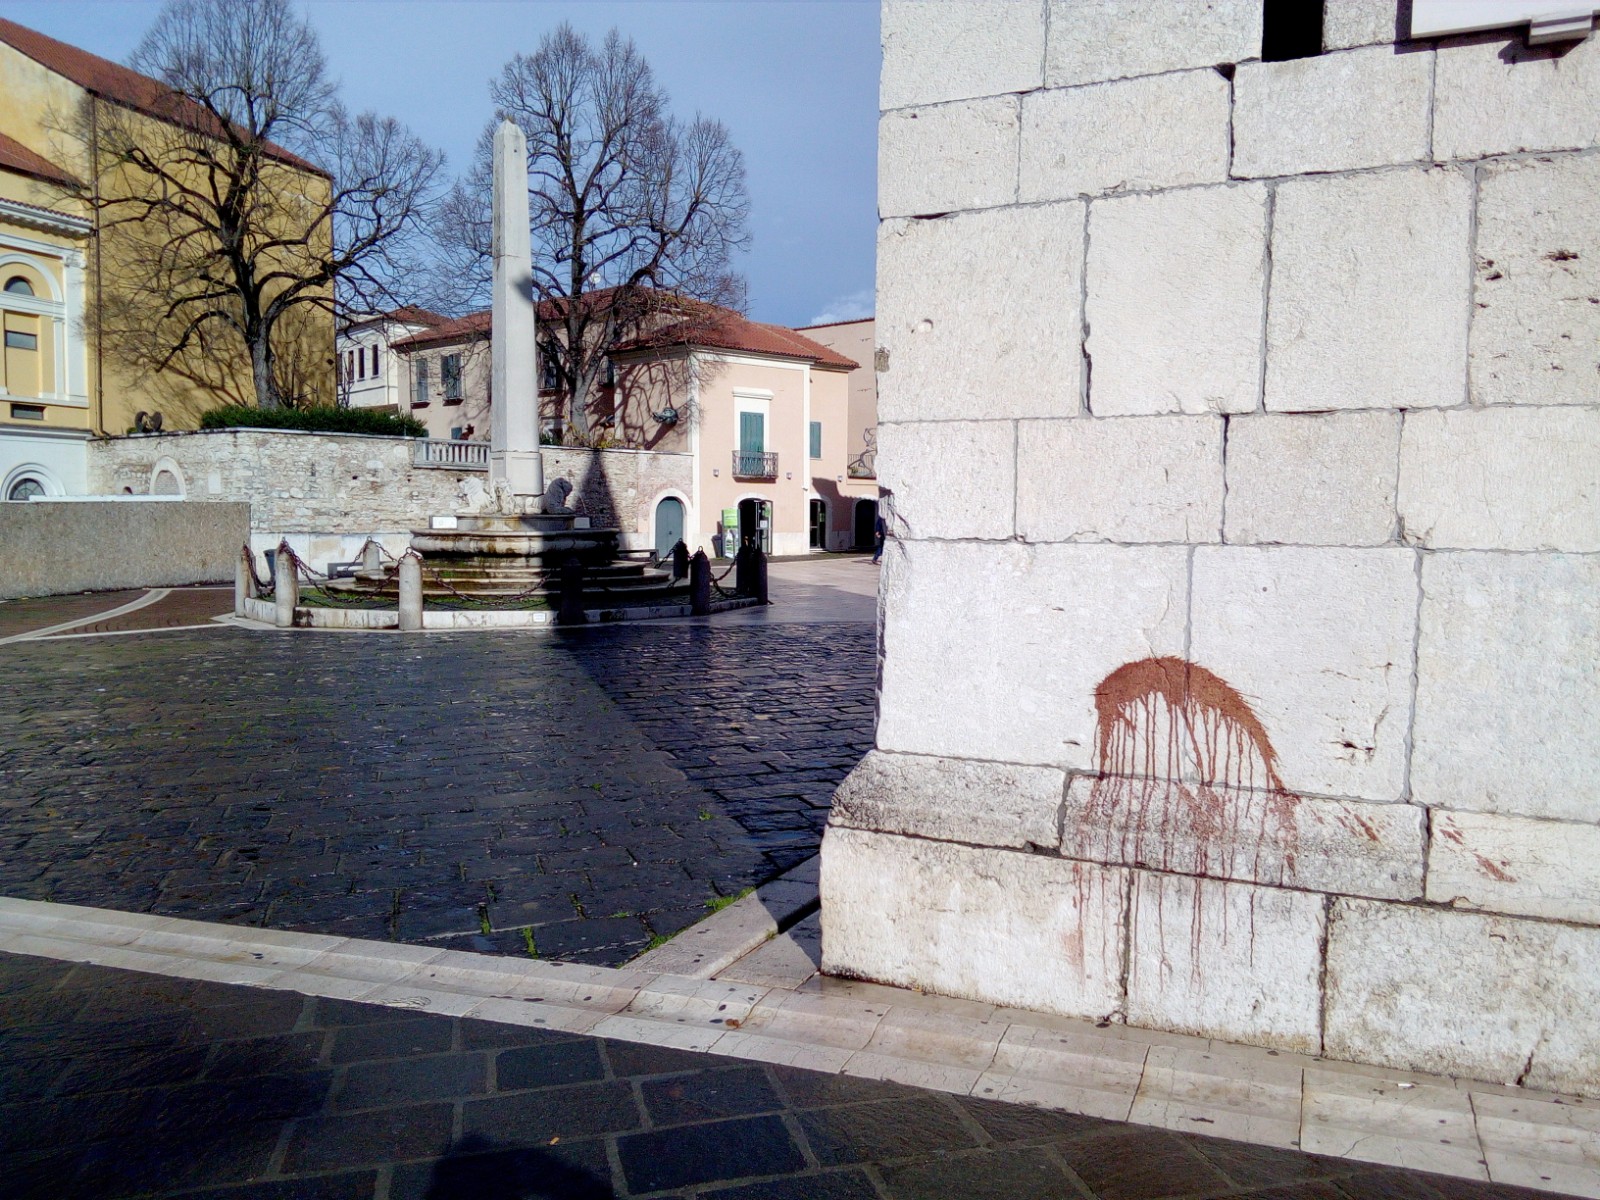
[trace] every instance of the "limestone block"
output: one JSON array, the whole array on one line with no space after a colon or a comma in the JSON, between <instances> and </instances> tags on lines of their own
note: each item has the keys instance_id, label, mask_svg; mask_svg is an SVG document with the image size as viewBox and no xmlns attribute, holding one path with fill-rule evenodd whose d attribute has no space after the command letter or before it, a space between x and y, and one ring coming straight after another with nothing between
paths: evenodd
<instances>
[{"instance_id":1,"label":"limestone block","mask_svg":"<svg viewBox=\"0 0 1600 1200\"><path fill-rule=\"evenodd\" d=\"M1405 540L1431 548L1600 551L1600 408L1527 407L1407 414L1401 436L1398 506Z\"/></svg>"},{"instance_id":2,"label":"limestone block","mask_svg":"<svg viewBox=\"0 0 1600 1200\"><path fill-rule=\"evenodd\" d=\"M880 79L880 105L884 110L1028 90L1041 86L1044 49L1044 10L1037 0L886 0L880 12L883 61Z\"/></svg>"},{"instance_id":3,"label":"limestone block","mask_svg":"<svg viewBox=\"0 0 1600 1200\"><path fill-rule=\"evenodd\" d=\"M1216 702L1219 708L1244 706L1233 723L1250 729L1246 713L1260 724L1256 755L1269 748L1285 791L1391 802L1400 799L1404 784L1418 585L1413 551L1398 549L1200 547L1194 556L1190 657L1236 691Z\"/></svg>"},{"instance_id":4,"label":"limestone block","mask_svg":"<svg viewBox=\"0 0 1600 1200\"><path fill-rule=\"evenodd\" d=\"M1012 96L964 101L927 108L897 110L883 115L879 125L878 170L879 212L882 217L934 214L1008 204L1015 200L1019 102Z\"/></svg>"},{"instance_id":5,"label":"limestone block","mask_svg":"<svg viewBox=\"0 0 1600 1200\"><path fill-rule=\"evenodd\" d=\"M1260 386L1262 309L1264 304L1266 189L1261 184L1113 198L1091 206L1087 269L1088 350L1092 363L1090 410L1101 416L1180 412L1193 413L1250 411L1256 407Z\"/></svg>"},{"instance_id":6,"label":"limestone block","mask_svg":"<svg viewBox=\"0 0 1600 1200\"><path fill-rule=\"evenodd\" d=\"M1461 553L1424 556L1411 785L1414 802L1432 807L1589 821L1600 819L1595 783L1600 771L1600 569L1600 559L1544 555Z\"/></svg>"},{"instance_id":7,"label":"limestone block","mask_svg":"<svg viewBox=\"0 0 1600 1200\"><path fill-rule=\"evenodd\" d=\"M1071 198L1079 195L1219 182L1227 178L1229 146L1229 83L1212 69L1030 93L1023 99L1019 198L1024 202Z\"/></svg>"},{"instance_id":8,"label":"limestone block","mask_svg":"<svg viewBox=\"0 0 1600 1200\"><path fill-rule=\"evenodd\" d=\"M1134 873L1126 1019L1131 1024L1313 1053L1319 1049L1320 977L1325 904L1321 895L1140 871Z\"/></svg>"},{"instance_id":9,"label":"limestone block","mask_svg":"<svg viewBox=\"0 0 1600 1200\"><path fill-rule=\"evenodd\" d=\"M1415 899L1423 891L1424 810L1415 806L1312 799L1266 789L1140 778L1074 775L1069 781L1061 823L1061 852L1069 857L1176 873L1380 898Z\"/></svg>"},{"instance_id":10,"label":"limestone block","mask_svg":"<svg viewBox=\"0 0 1600 1200\"><path fill-rule=\"evenodd\" d=\"M1396 531L1396 496L1400 417L1399 413L1351 412L1326 414L1273 414L1230 418L1227 433L1227 502L1225 540L1236 543L1280 543L1310 545L1379 545L1392 541Z\"/></svg>"},{"instance_id":11,"label":"limestone block","mask_svg":"<svg viewBox=\"0 0 1600 1200\"><path fill-rule=\"evenodd\" d=\"M1600 976L1592 967L1600 953L1600 930L1497 916L1452 912L1373 901L1336 899L1329 928L1324 1045L1326 1056L1564 1092L1600 1095Z\"/></svg>"},{"instance_id":12,"label":"limestone block","mask_svg":"<svg viewBox=\"0 0 1600 1200\"><path fill-rule=\"evenodd\" d=\"M1261 21L1259 0L1185 0L1180 19L1175 19L1174 10L1142 0L1049 0L1049 42L1046 63L1046 87L1060 87L1237 62L1260 55Z\"/></svg>"},{"instance_id":13,"label":"limestone block","mask_svg":"<svg viewBox=\"0 0 1600 1200\"><path fill-rule=\"evenodd\" d=\"M880 749L1086 769L1094 765L1097 721L1094 691L1102 679L1120 665L1151 656L1182 654L1186 607L1186 550L1181 547L1126 547L1104 544L1050 545L902 542L892 542L882 585L885 651L877 744Z\"/></svg>"},{"instance_id":14,"label":"limestone block","mask_svg":"<svg viewBox=\"0 0 1600 1200\"><path fill-rule=\"evenodd\" d=\"M1492 814L1438 811L1433 814L1426 898L1461 908L1600 924L1600 829L1594 825L1538 820Z\"/></svg>"},{"instance_id":15,"label":"limestone block","mask_svg":"<svg viewBox=\"0 0 1600 1200\"><path fill-rule=\"evenodd\" d=\"M830 823L866 830L1021 849L1034 845L1054 848L1058 838L1058 823L1065 781L1062 771L1052 768L873 751L853 770L836 791L830 813Z\"/></svg>"},{"instance_id":16,"label":"limestone block","mask_svg":"<svg viewBox=\"0 0 1600 1200\"><path fill-rule=\"evenodd\" d=\"M1428 160L1432 53L1397 54L1387 45L1288 61L1240 64L1234 80L1234 150L1231 172L1238 177L1263 177L1346 170Z\"/></svg>"},{"instance_id":17,"label":"limestone block","mask_svg":"<svg viewBox=\"0 0 1600 1200\"><path fill-rule=\"evenodd\" d=\"M1126 871L1006 850L982 849L830 826L822 847L823 972L1068 1016L1095 1018L1111 1013L1119 1003L1123 956L1122 934Z\"/></svg>"},{"instance_id":18,"label":"limestone block","mask_svg":"<svg viewBox=\"0 0 1600 1200\"><path fill-rule=\"evenodd\" d=\"M1015 482L1015 428L1010 421L973 421L879 425L877 464L880 487L891 497L896 537L1009 539L1013 529L1012 511Z\"/></svg>"},{"instance_id":19,"label":"limestone block","mask_svg":"<svg viewBox=\"0 0 1600 1200\"><path fill-rule=\"evenodd\" d=\"M1409 28L1397 29L1397 11L1401 0L1335 0L1324 4L1323 49L1329 51L1396 41L1409 36Z\"/></svg>"},{"instance_id":20,"label":"limestone block","mask_svg":"<svg viewBox=\"0 0 1600 1200\"><path fill-rule=\"evenodd\" d=\"M1220 540L1223 492L1222 419L1214 416L1165 416L1020 422L1017 434L1017 533L1027 541L1207 542Z\"/></svg>"},{"instance_id":21,"label":"limestone block","mask_svg":"<svg viewBox=\"0 0 1600 1200\"><path fill-rule=\"evenodd\" d=\"M1419 169L1289 181L1279 185L1275 202L1265 401L1268 410L1291 411L1455 405L1464 400L1469 280L1468 244L1470 188L1464 177L1455 171Z\"/></svg>"},{"instance_id":22,"label":"limestone block","mask_svg":"<svg viewBox=\"0 0 1600 1200\"><path fill-rule=\"evenodd\" d=\"M1590 38L1575 45L1528 47L1520 33L1507 32L1503 39L1447 41L1438 48L1434 100L1434 156L1439 160L1478 158L1502 153L1600 146L1600 107L1593 99L1600 90L1600 41Z\"/></svg>"},{"instance_id":23,"label":"limestone block","mask_svg":"<svg viewBox=\"0 0 1600 1200\"><path fill-rule=\"evenodd\" d=\"M1085 206L1073 203L959 215L938 220L885 222L880 229L878 256L879 421L1071 416L1081 411L1081 297Z\"/></svg>"},{"instance_id":24,"label":"limestone block","mask_svg":"<svg viewBox=\"0 0 1600 1200\"><path fill-rule=\"evenodd\" d=\"M1554 404L1593 404L1600 400L1600 238L1593 216L1593 199L1600 194L1600 160L1592 156L1564 156L1552 160L1526 160L1494 164L1480 169L1477 214L1477 274L1470 346L1472 394L1479 403Z\"/></svg>"}]
</instances>

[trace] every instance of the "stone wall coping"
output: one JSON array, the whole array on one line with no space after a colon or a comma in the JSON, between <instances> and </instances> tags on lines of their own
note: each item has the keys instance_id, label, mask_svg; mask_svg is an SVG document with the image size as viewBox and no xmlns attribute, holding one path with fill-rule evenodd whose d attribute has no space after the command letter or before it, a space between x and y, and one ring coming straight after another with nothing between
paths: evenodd
<instances>
[{"instance_id":1,"label":"stone wall coping","mask_svg":"<svg viewBox=\"0 0 1600 1200\"><path fill-rule=\"evenodd\" d=\"M245 427L234 427L222 429L174 430L93 437L89 439L94 442L116 442L179 437L246 434L251 435L331 438L377 441L404 444L429 439L407 435L362 434L338 431L318 431ZM541 451L639 455L646 454L667 457L693 457L688 451L666 451L619 447L597 448L575 446L542 446Z\"/></svg>"}]
</instances>

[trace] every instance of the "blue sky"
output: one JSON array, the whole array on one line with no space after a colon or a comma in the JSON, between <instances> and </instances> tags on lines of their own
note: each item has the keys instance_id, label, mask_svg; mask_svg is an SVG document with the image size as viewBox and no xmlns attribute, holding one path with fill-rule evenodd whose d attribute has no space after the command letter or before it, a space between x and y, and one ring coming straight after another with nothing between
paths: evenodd
<instances>
[{"instance_id":1,"label":"blue sky","mask_svg":"<svg viewBox=\"0 0 1600 1200\"><path fill-rule=\"evenodd\" d=\"M451 170L464 170L489 112L486 83L513 53L534 51L543 32L563 19L596 36L615 25L638 43L683 117L700 111L725 121L746 157L752 203L752 245L740 265L750 284L751 316L792 326L871 313L876 212L875 151L879 51L877 0L637 0L631 3L562 3L531 0L300 0L317 29L348 106L395 116L447 153ZM0 14L108 58L125 60L160 7L154 0L0 0Z\"/></svg>"}]
</instances>

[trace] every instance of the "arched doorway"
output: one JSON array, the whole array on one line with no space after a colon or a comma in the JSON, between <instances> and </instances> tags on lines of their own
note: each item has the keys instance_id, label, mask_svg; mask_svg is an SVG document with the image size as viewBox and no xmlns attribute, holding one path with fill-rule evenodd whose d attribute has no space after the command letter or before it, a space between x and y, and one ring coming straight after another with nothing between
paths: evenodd
<instances>
[{"instance_id":1,"label":"arched doorway","mask_svg":"<svg viewBox=\"0 0 1600 1200\"><path fill-rule=\"evenodd\" d=\"M875 541L875 526L878 513L878 504L876 500L866 499L858 499L855 506L853 526L854 536L854 548L859 549L872 549Z\"/></svg>"},{"instance_id":2,"label":"arched doorway","mask_svg":"<svg viewBox=\"0 0 1600 1200\"><path fill-rule=\"evenodd\" d=\"M809 548L816 550L826 550L828 538L828 506L826 501L813 497L809 502Z\"/></svg>"},{"instance_id":3,"label":"arched doorway","mask_svg":"<svg viewBox=\"0 0 1600 1200\"><path fill-rule=\"evenodd\" d=\"M740 544L754 543L769 555L772 551L772 505L769 501L753 498L740 500L738 507Z\"/></svg>"},{"instance_id":4,"label":"arched doorway","mask_svg":"<svg viewBox=\"0 0 1600 1200\"><path fill-rule=\"evenodd\" d=\"M674 546L685 537L685 512L683 502L677 498L668 496L660 500L656 506L654 547L658 559L662 561L669 560Z\"/></svg>"}]
</instances>

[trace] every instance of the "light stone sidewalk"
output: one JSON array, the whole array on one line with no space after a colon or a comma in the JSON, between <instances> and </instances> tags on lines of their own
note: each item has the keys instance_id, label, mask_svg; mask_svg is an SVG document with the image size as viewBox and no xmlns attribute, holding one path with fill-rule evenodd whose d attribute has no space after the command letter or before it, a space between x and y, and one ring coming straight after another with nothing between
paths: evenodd
<instances>
[{"instance_id":1,"label":"light stone sidewalk","mask_svg":"<svg viewBox=\"0 0 1600 1200\"><path fill-rule=\"evenodd\" d=\"M0 951L561 1030L858 1076L1368 1162L1600 1198L1600 1102L1450 1078L1413 1074L1117 1025L1096 1024L818 975L819 936L814 859L622 969L597 968L0 898Z\"/></svg>"}]
</instances>

